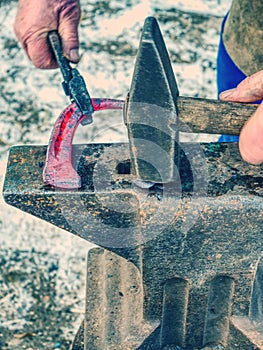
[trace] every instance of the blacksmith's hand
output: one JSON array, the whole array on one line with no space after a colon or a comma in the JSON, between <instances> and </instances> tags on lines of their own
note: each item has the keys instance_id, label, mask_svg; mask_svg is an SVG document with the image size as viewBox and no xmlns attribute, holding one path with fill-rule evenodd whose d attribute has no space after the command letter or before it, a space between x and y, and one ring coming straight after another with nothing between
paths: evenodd
<instances>
[{"instance_id":1,"label":"blacksmith's hand","mask_svg":"<svg viewBox=\"0 0 263 350\"><path fill-rule=\"evenodd\" d=\"M253 164L259 164L263 163L263 103L262 101L255 113L254 113L244 126L241 132L239 142L239 148L242 158L246 161ZM220 95L221 100L236 102L254 102L263 99L263 70L248 77L241 82L236 88L222 92Z\"/></svg>"},{"instance_id":2,"label":"blacksmith's hand","mask_svg":"<svg viewBox=\"0 0 263 350\"><path fill-rule=\"evenodd\" d=\"M47 36L48 32L57 29L62 39L63 51L65 56L72 62L78 62L79 58L78 49L79 49L78 30L78 26L80 18L80 7L79 0L19 0L17 14L14 25L15 34L29 58L36 67L43 69L57 68L57 64L54 57L51 49L48 43Z\"/></svg>"}]
</instances>

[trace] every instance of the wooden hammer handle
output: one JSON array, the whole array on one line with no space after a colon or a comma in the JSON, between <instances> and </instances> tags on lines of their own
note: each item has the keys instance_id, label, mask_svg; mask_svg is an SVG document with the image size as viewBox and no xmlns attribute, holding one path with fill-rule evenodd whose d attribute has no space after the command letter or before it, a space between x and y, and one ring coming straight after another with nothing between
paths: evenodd
<instances>
[{"instance_id":1,"label":"wooden hammer handle","mask_svg":"<svg viewBox=\"0 0 263 350\"><path fill-rule=\"evenodd\" d=\"M198 98L182 97L178 96L177 103L179 118L179 130L185 132L216 134L239 135L242 128L245 123L255 111L258 105L252 104L238 103L215 100L210 100Z\"/></svg>"}]
</instances>

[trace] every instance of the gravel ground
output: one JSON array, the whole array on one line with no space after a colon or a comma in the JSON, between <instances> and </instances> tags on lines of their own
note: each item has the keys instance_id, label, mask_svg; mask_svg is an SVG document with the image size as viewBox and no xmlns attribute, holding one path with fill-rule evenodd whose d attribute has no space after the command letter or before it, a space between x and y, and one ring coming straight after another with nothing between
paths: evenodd
<instances>
[{"instance_id":1,"label":"gravel ground","mask_svg":"<svg viewBox=\"0 0 263 350\"><path fill-rule=\"evenodd\" d=\"M83 317L84 310L85 258L90 244L68 233L6 205L1 198L0 225L0 349L4 350L25 349L29 350L56 349L68 349ZM215 71L216 67L216 54L222 17L230 6L231 0L211 0L167 1L163 4L160 0L148 1L138 0L92 1L82 0L83 13L80 29L82 58L78 66L86 81L92 96L119 98L124 98L129 88L141 28L145 17L151 14L155 15L158 20L166 42L178 83L181 95L212 98L216 97ZM0 5L0 19L1 23L0 42L0 176L3 183L9 146L16 144L47 144L53 124L58 115L68 102L61 89L61 79L59 71L41 71L33 67L17 43L12 30L12 26L16 10L16 1L1 0ZM122 114L114 114L114 123L102 113L98 113L91 127L80 127L76 134L75 141L80 143L128 140L122 123Z\"/></svg>"}]
</instances>

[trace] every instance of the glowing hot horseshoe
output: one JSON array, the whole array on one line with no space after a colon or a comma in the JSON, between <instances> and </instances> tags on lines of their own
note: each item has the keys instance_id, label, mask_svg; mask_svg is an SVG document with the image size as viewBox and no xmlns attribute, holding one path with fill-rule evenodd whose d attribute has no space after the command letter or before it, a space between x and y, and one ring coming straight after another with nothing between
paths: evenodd
<instances>
[{"instance_id":1,"label":"glowing hot horseshoe","mask_svg":"<svg viewBox=\"0 0 263 350\"><path fill-rule=\"evenodd\" d=\"M77 189L81 187L81 179L72 164L72 143L75 132L79 124L83 122L87 124L92 122L92 116L82 114L80 110L74 102L62 112L54 125L47 150L46 161L43 173L43 179L44 183L58 188L69 189ZM93 98L91 99L94 110L95 111L110 109L123 109L125 101L108 99Z\"/></svg>"}]
</instances>

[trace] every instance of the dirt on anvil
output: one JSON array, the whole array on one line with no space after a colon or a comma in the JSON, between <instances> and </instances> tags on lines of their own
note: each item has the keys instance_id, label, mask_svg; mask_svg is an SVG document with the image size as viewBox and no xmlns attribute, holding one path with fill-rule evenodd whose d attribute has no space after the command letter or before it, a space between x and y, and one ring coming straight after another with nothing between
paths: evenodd
<instances>
[{"instance_id":1,"label":"dirt on anvil","mask_svg":"<svg viewBox=\"0 0 263 350\"><path fill-rule=\"evenodd\" d=\"M85 274L85 262L87 250L91 247L88 243L63 231L8 206L1 199L0 222L0 350L27 350L68 349L84 316ZM216 57L221 19L232 1L225 0L168 1L164 3L159 0L149 1L139 0L91 1L83 0L80 33L82 56L78 68L85 78L92 96L119 98L125 98L129 89L140 33L144 18L150 14L155 15L159 22L170 56L181 94L190 96L216 98L215 72L216 68ZM61 88L61 74L57 71L40 71L32 66L16 41L12 27L16 11L16 1L1 0L0 5L1 32L0 37L0 174L3 181L9 146L16 144L47 144L54 121L68 102ZM114 124L107 114L100 113L90 127L77 130L76 136L79 142L125 141L127 137L121 114L114 114Z\"/></svg>"}]
</instances>

